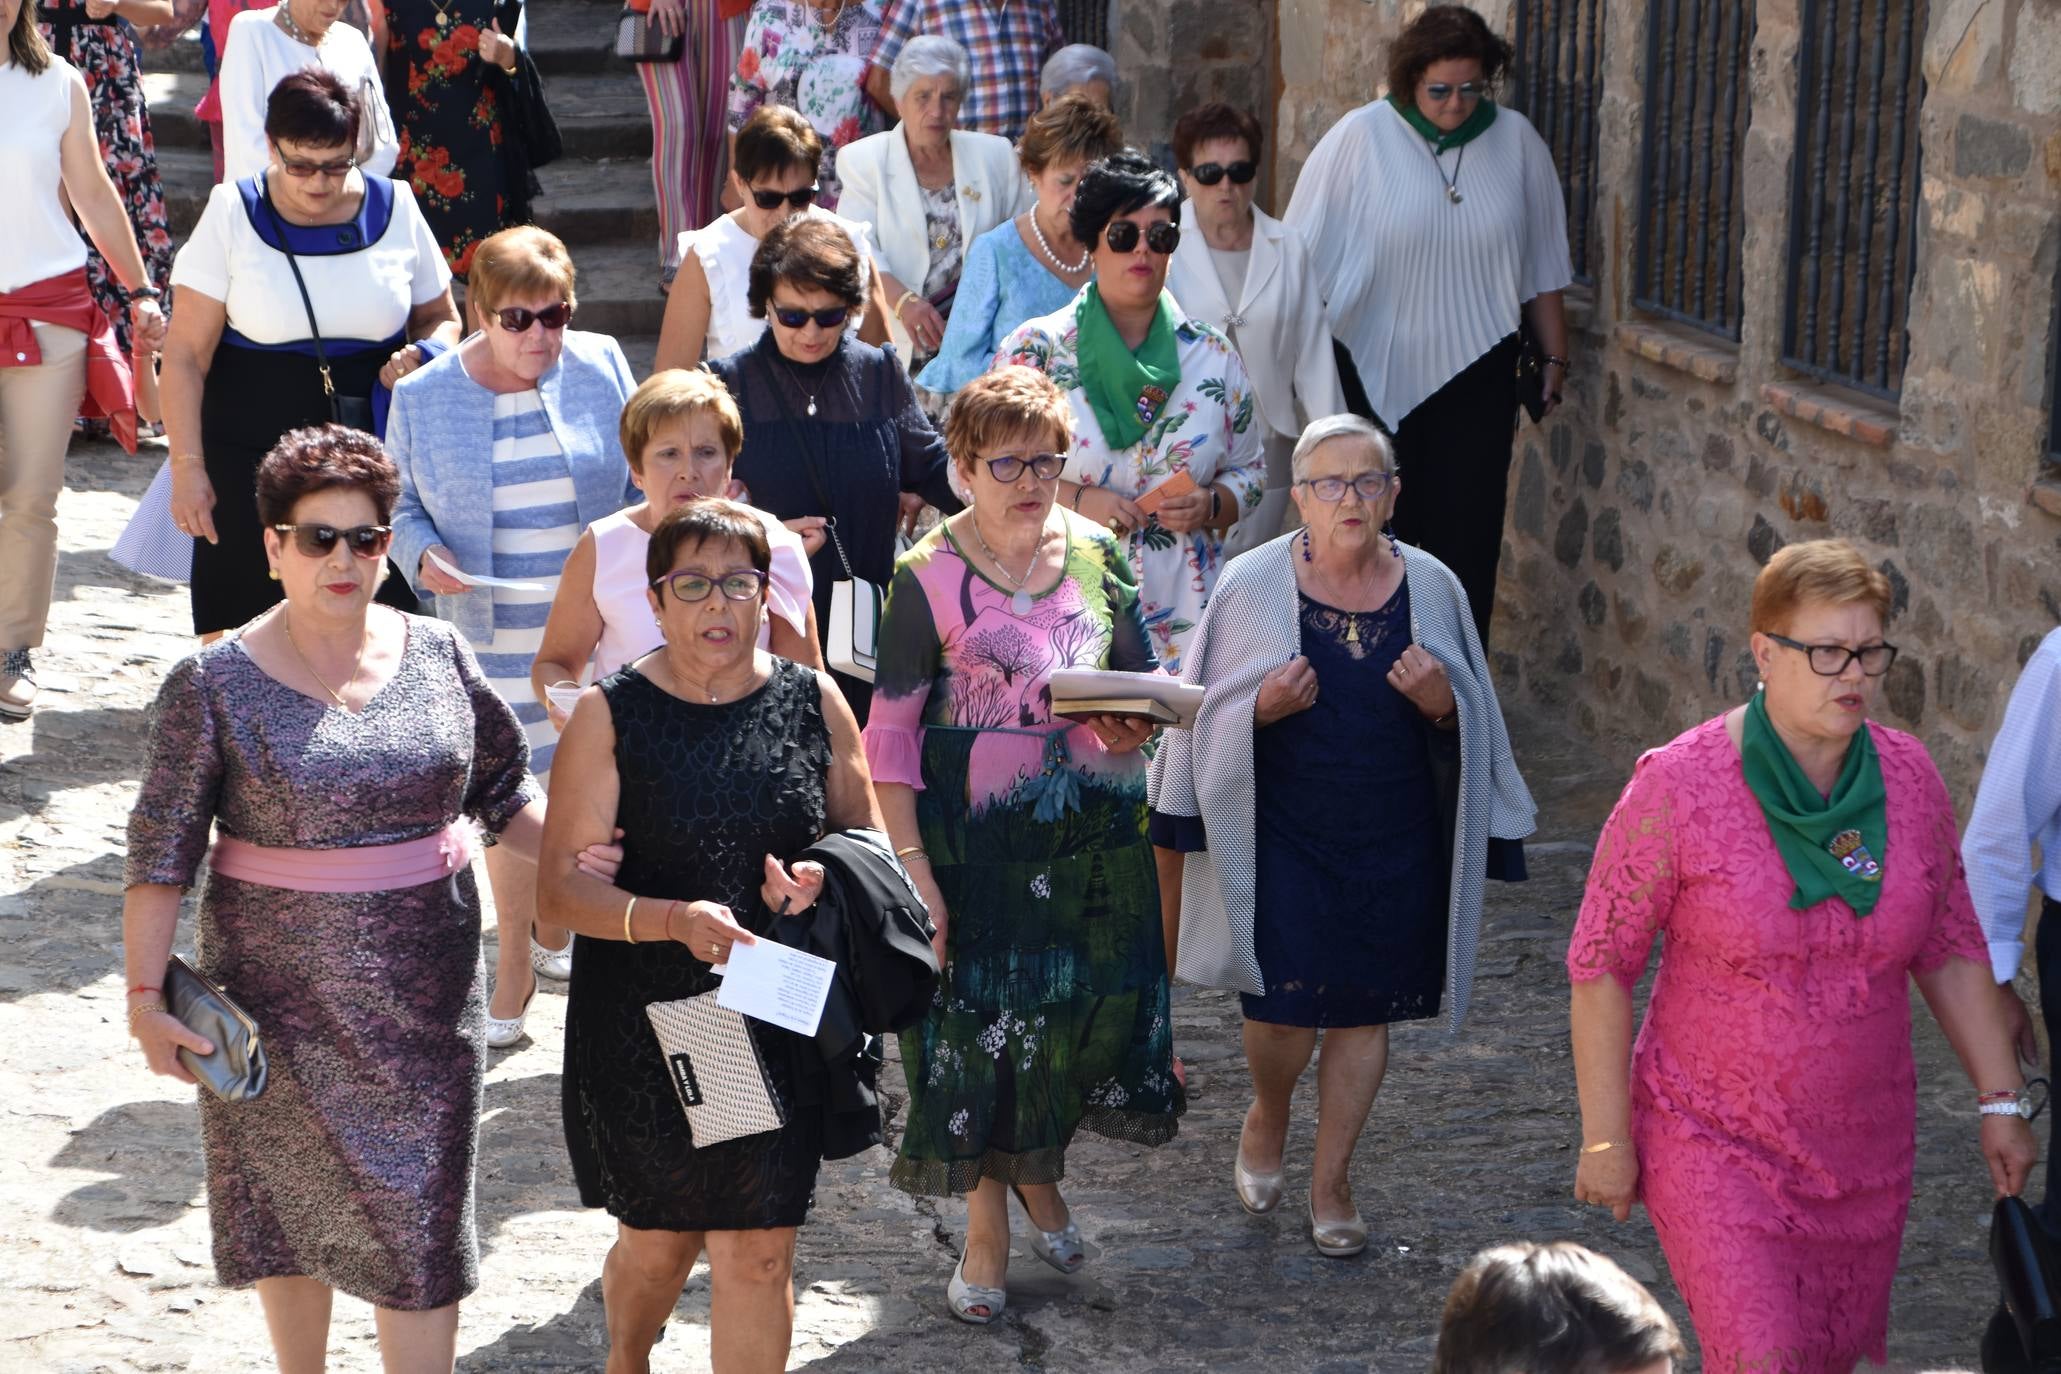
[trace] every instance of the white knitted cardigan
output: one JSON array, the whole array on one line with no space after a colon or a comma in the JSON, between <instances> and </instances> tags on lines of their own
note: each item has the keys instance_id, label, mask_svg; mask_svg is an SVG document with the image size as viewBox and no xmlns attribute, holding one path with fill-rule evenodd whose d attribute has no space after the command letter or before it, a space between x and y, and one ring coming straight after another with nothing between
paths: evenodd
<instances>
[{"instance_id":1,"label":"white knitted cardigan","mask_svg":"<svg viewBox=\"0 0 2061 1374\"><path fill-rule=\"evenodd\" d=\"M1293 554L1298 531L1264 544L1227 563L1190 645L1184 680L1206 686L1206 697L1192 730L1168 729L1150 767L1148 800L1153 809L1169 816L1202 818L1208 848L1185 854L1177 977L1191 983L1260 995L1265 988L1252 937L1256 886L1253 710L1263 676L1302 651ZM1413 642L1444 664L1458 701L1461 774L1450 890L1445 1001L1447 1030L1458 1030L1469 1007L1481 918L1489 838L1519 840L1535 830L1536 807L1513 759L1503 717L1463 591L1451 569L1421 549L1403 545Z\"/></svg>"}]
</instances>

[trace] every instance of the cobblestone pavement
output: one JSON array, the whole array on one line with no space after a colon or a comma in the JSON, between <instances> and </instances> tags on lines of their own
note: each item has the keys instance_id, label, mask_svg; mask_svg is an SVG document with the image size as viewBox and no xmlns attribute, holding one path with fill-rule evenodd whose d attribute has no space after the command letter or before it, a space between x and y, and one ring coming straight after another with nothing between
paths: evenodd
<instances>
[{"instance_id":1,"label":"cobblestone pavement","mask_svg":"<svg viewBox=\"0 0 2061 1374\"><path fill-rule=\"evenodd\" d=\"M825 1371L1300 1371L1423 1370L1444 1290L1471 1252L1506 1237L1573 1237L1610 1252L1682 1314L1650 1228L1574 1206L1569 1193L1577 1132L1560 960L1594 835L1622 774L1564 738L1550 719L1519 715L1513 733L1544 816L1528 885L1492 887L1473 1020L1456 1044L1417 1027L1398 1034L1393 1068L1360 1151L1355 1184L1376 1239L1360 1260L1319 1258L1295 1224L1312 1141L1309 1078L1290 1145L1291 1201L1276 1218L1248 1218L1235 1205L1228 1179L1245 1089L1234 998L1186 990L1177 997L1178 1048L1187 1060L1193 1105L1176 1141L1155 1152L1082 1137L1066 1187L1094 1257L1084 1274L1067 1280L1038 1264L1019 1240L1006 1320L985 1330L952 1322L942 1297L964 1213L890 1190L884 1152L825 1166L814 1220L801 1235L794 1367ZM267 1341L255 1296L212 1283L196 1113L190 1092L146 1073L124 1036L118 918L123 828L143 747L148 702L167 667L190 648L183 591L127 575L105 557L160 454L77 449L61 511L63 553L49 647L38 659L47 704L31 723L0 726L0 1101L9 1167L0 1183L0 1370L269 1370ZM575 1205L558 1126L562 989L548 984L532 1015L533 1040L494 1061L479 1152L483 1285L463 1311L461 1370L598 1370L604 1352L597 1272L612 1226ZM1959 1068L1919 1007L1921 1101L1917 1193L1898 1280L1890 1349L1894 1369L1971 1368L1990 1293L1985 1248L1989 1193ZM666 1372L707 1370L707 1270L693 1278L653 1366ZM338 1303L332 1369L378 1369L369 1308Z\"/></svg>"}]
</instances>

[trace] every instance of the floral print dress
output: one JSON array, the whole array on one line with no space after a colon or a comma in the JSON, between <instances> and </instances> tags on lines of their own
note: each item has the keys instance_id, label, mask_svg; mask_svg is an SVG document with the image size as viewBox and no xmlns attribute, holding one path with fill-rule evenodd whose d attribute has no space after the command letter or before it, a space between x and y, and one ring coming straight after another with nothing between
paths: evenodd
<instances>
[{"instance_id":1,"label":"floral print dress","mask_svg":"<svg viewBox=\"0 0 2061 1374\"><path fill-rule=\"evenodd\" d=\"M834 169L837 149L887 127L883 115L864 94L863 83L880 30L885 0L843 0L830 24L823 23L809 0L758 0L752 8L739 61L732 80L728 126L733 134L763 105L774 104L798 110L818 133L824 145L818 175L818 204L834 210L841 188Z\"/></svg>"},{"instance_id":2,"label":"floral print dress","mask_svg":"<svg viewBox=\"0 0 2061 1374\"><path fill-rule=\"evenodd\" d=\"M39 6L40 30L56 55L71 63L85 80L101 154L126 209L152 285L166 291L174 254L134 31L126 22L90 22L83 0L43 0ZM87 272L94 299L114 325L122 352L132 354L129 320L118 285L103 257L87 239Z\"/></svg>"},{"instance_id":3,"label":"floral print dress","mask_svg":"<svg viewBox=\"0 0 2061 1374\"><path fill-rule=\"evenodd\" d=\"M1175 313L1180 379L1139 442L1119 450L1109 445L1079 380L1077 299L1055 313L1023 324L1003 340L993 365L1023 364L1047 373L1069 399L1077 434L1062 477L1086 486L1106 487L1132 500L1185 470L1200 488L1222 481L1235 493L1241 512L1256 510L1264 490L1265 467L1251 384L1231 340L1213 326ZM1144 623L1160 663L1173 675L1183 672L1188 638L1200 620L1225 558L1222 536L1205 529L1179 535L1150 520L1127 536L1127 552L1136 571Z\"/></svg>"},{"instance_id":4,"label":"floral print dress","mask_svg":"<svg viewBox=\"0 0 2061 1374\"><path fill-rule=\"evenodd\" d=\"M478 56L479 36L495 19L495 0L387 0L389 97L400 142L394 177L408 181L453 274L465 275L479 243L511 222L505 164L501 152L504 130L498 94L487 64Z\"/></svg>"},{"instance_id":5,"label":"floral print dress","mask_svg":"<svg viewBox=\"0 0 2061 1374\"><path fill-rule=\"evenodd\" d=\"M1153 857L1146 835L1144 754L1109 754L1089 728L1052 717L1049 677L1064 666L1148 672L1155 667L1129 562L1108 532L1062 510L1070 546L1061 578L1024 604L969 565L947 527L937 526L899 560L879 626L879 664L865 740L873 777L916 788L919 833L949 913L946 970L925 1021L901 1035L910 1102L892 1183L919 1196L970 1193L985 1176L1021 1185L1063 1178L1065 1149L1079 1127L1134 1144L1159 1145L1174 1135L1185 1100L1173 1077L1168 985Z\"/></svg>"}]
</instances>

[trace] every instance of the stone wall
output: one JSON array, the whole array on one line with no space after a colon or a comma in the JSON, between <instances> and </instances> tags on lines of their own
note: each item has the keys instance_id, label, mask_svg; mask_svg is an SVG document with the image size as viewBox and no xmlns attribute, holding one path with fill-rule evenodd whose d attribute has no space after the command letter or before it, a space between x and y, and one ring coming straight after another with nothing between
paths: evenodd
<instances>
[{"instance_id":1,"label":"stone wall","mask_svg":"<svg viewBox=\"0 0 2061 1374\"><path fill-rule=\"evenodd\" d=\"M1171 164L1170 140L1174 121L1188 109L1219 100L1253 111L1267 124L1275 99L1273 65L1265 58L1275 44L1275 6L1272 0L1116 0L1113 19L1113 54L1124 77L1116 108L1130 141Z\"/></svg>"},{"instance_id":2,"label":"stone wall","mask_svg":"<svg viewBox=\"0 0 2061 1374\"><path fill-rule=\"evenodd\" d=\"M1878 705L1882 719L1922 734L1965 809L2018 665L2061 614L2061 485L2043 481L2061 225L2061 12L2048 0L1932 0L1925 39L1918 250L1909 316L1911 353L1899 402L1885 403L1804 381L1780 364L1803 0L1759 0L1750 74L1752 111L1744 153L1744 316L1739 344L1642 317L1630 302L1639 199L1647 4L1621 0L1606 6L1593 292L1569 296L1576 332L1569 403L1542 431L1526 424L1519 437L1492 651L1505 690L1558 709L1620 762L1746 696L1754 677L1744 641L1752 576L1783 543L1827 536L1850 538L1890 574L1898 608L1889 636L1904 649ZM1307 150L1340 113L1372 97L1389 37L1422 6L1389 0L1283 0L1280 200Z\"/></svg>"}]
</instances>

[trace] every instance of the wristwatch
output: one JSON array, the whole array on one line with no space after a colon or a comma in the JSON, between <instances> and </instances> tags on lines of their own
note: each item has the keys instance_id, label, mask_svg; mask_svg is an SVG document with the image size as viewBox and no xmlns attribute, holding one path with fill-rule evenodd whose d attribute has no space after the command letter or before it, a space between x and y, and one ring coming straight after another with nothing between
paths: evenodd
<instances>
[{"instance_id":1,"label":"wristwatch","mask_svg":"<svg viewBox=\"0 0 2061 1374\"><path fill-rule=\"evenodd\" d=\"M161 302L162 294L155 286L147 285L133 289L119 288L125 305L139 299L148 299Z\"/></svg>"},{"instance_id":2,"label":"wristwatch","mask_svg":"<svg viewBox=\"0 0 2061 1374\"><path fill-rule=\"evenodd\" d=\"M2029 1093L2022 1091L2009 1099L1979 1102L1978 1111L1981 1116L2014 1116L2030 1120L2034 1114Z\"/></svg>"}]
</instances>

